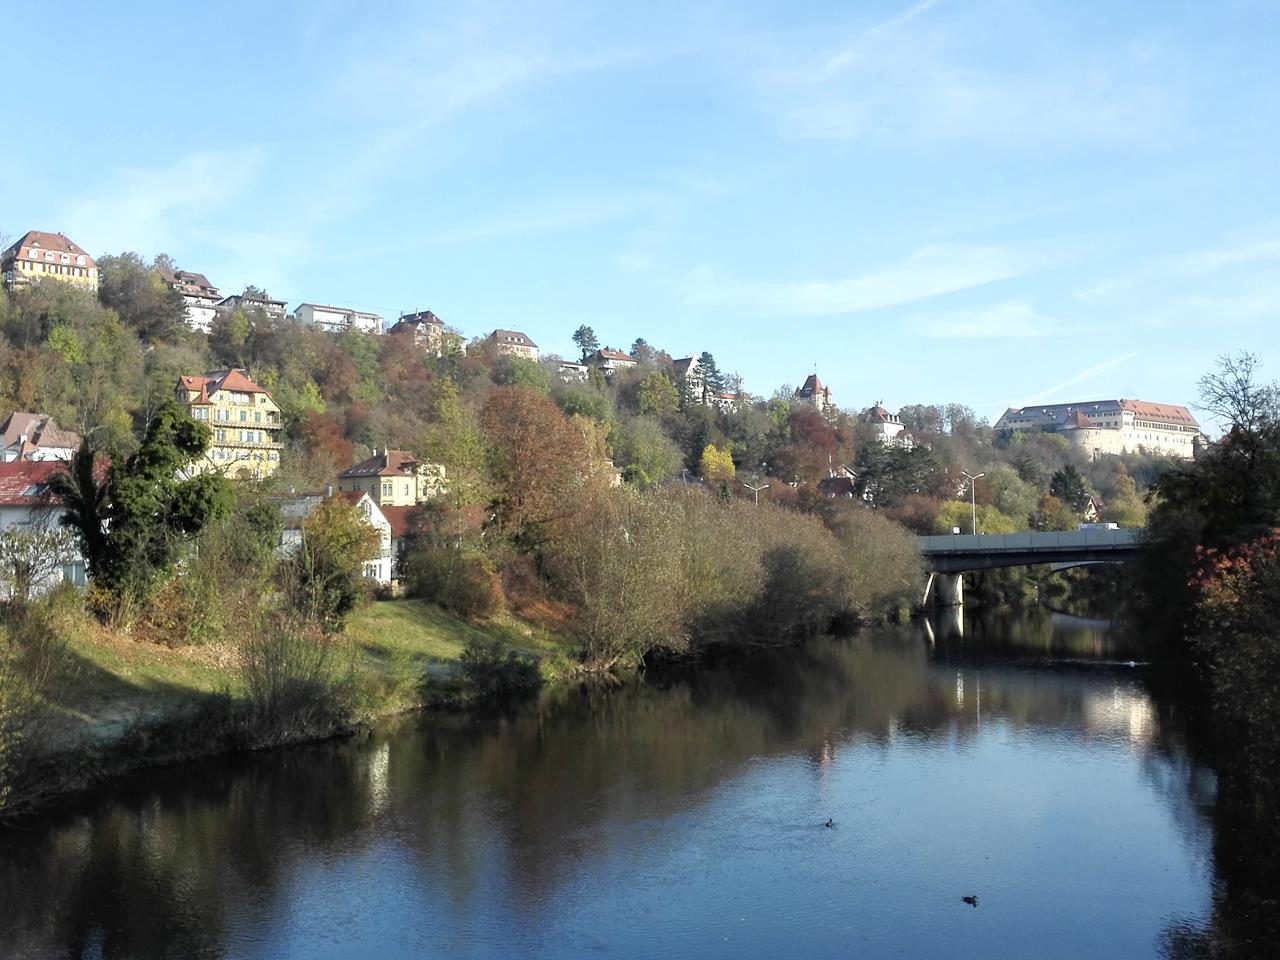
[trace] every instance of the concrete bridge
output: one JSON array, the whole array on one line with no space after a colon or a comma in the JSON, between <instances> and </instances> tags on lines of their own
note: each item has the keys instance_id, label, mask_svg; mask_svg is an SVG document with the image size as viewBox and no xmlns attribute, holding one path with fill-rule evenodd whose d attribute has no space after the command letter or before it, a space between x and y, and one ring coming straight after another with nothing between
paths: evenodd
<instances>
[{"instance_id":1,"label":"concrete bridge","mask_svg":"<svg viewBox=\"0 0 1280 960\"><path fill-rule=\"evenodd\" d=\"M945 605L963 604L963 573L1004 567L1049 564L1059 569L1078 565L1129 560L1145 550L1139 530L1127 529L1105 530L1092 529L1068 532L1023 533L1000 535L946 535L918 537L918 545L930 573L923 600L928 601L936 582L939 602Z\"/></svg>"}]
</instances>

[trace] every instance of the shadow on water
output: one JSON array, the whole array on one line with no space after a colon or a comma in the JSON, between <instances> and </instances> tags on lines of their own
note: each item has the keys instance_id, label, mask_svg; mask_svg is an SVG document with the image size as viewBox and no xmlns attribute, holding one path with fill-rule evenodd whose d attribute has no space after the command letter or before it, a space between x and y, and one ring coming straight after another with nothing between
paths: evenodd
<instances>
[{"instance_id":1,"label":"shadow on water","mask_svg":"<svg viewBox=\"0 0 1280 960\"><path fill-rule=\"evenodd\" d=\"M1105 623L1051 615L990 615L764 654L745 664L655 675L612 690L558 688L519 710L485 716L407 719L367 739L230 758L139 775L53 819L0 835L0 956L341 956L370 939L398 945L385 955L577 956L612 948L621 955L764 956L835 953L848 924L862 931L867 955L897 955L904 936L919 954L936 953L954 933L950 911L924 911L935 881L910 867L921 843L946 877L958 835L987 851L1018 829L988 817L969 824L900 816L944 788L1021 814L1013 799L989 791L1006 763L1048 778L1073 762L1103 790L1128 789L1121 773L1132 766L1140 797L1154 795L1173 825L1172 839L1152 848L1191 877L1211 846L1214 778L1188 757L1175 711L1158 708ZM1111 942L1144 944L1148 954L1203 925L1208 889L1129 867L1157 904L1182 904L1179 921L1112 918ZM1015 945L1040 942L1064 920L1041 906L1034 889L1019 913L1003 913L994 894L972 915L974 956L1017 955ZM1107 829L1054 793L1035 800L1057 811L1059 838L1030 812L1021 830L1073 870L1071 829ZM744 947L717 924L725 886L757 883L772 907L752 907L770 921ZM829 842L842 856L815 860L811 830L835 804L841 805ZM1061 955L1090 955L1094 933L1065 928ZM823 920L805 920L816 901L827 904ZM654 930L679 938L672 948Z\"/></svg>"}]
</instances>

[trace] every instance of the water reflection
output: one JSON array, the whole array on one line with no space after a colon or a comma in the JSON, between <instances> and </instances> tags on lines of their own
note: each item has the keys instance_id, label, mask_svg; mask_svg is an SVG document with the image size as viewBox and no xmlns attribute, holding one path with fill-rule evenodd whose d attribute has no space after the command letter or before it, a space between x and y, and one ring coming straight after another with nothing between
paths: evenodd
<instances>
[{"instance_id":1,"label":"water reflection","mask_svg":"<svg viewBox=\"0 0 1280 960\"><path fill-rule=\"evenodd\" d=\"M42 826L0 836L0 957L351 956L373 942L384 956L584 956L607 950L622 956L1154 956L1169 916L1201 918L1209 911L1209 827L1185 785L1196 780L1174 729L1155 707L1102 624L1045 617L1029 622L973 618L962 631L939 624L890 634L814 644L738 668L661 676L617 690L556 691L517 713L492 718L408 721L365 742L324 745L165 771L134 779L94 805ZM981 909L961 911L960 894L982 893Z\"/></svg>"}]
</instances>

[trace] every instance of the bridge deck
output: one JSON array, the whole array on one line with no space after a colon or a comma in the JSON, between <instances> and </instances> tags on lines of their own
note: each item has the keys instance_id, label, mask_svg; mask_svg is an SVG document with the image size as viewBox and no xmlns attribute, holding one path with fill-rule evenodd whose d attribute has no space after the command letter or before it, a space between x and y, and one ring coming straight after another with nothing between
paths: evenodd
<instances>
[{"instance_id":1,"label":"bridge deck","mask_svg":"<svg viewBox=\"0 0 1280 960\"><path fill-rule=\"evenodd\" d=\"M947 535L918 537L918 547L932 569L938 572L958 572L999 567L1061 562L1088 562L1127 559L1139 553L1143 548L1140 530L1123 529L986 535Z\"/></svg>"}]
</instances>

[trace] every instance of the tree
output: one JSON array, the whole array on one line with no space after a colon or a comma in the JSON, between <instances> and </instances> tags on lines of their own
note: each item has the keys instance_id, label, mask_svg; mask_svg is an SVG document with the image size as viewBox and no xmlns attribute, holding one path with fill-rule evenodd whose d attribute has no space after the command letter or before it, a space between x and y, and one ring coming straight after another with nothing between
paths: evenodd
<instances>
[{"instance_id":1,"label":"tree","mask_svg":"<svg viewBox=\"0 0 1280 960\"><path fill-rule=\"evenodd\" d=\"M586 363L591 355L597 351L600 346L599 341L591 327L582 324L575 332L572 337L573 341L581 350L581 362Z\"/></svg>"},{"instance_id":2,"label":"tree","mask_svg":"<svg viewBox=\"0 0 1280 960\"><path fill-rule=\"evenodd\" d=\"M721 449L712 444L708 444L704 449L700 458L699 469L701 476L709 483L727 483L735 479L736 469L728 448Z\"/></svg>"},{"instance_id":3,"label":"tree","mask_svg":"<svg viewBox=\"0 0 1280 960\"><path fill-rule=\"evenodd\" d=\"M1091 492L1086 482L1074 465L1068 464L1052 476L1049 489L1050 494L1078 514L1084 510Z\"/></svg>"},{"instance_id":4,"label":"tree","mask_svg":"<svg viewBox=\"0 0 1280 960\"><path fill-rule=\"evenodd\" d=\"M303 522L302 541L298 549L282 567L283 587L289 606L304 619L330 632L339 629L349 614L369 597L368 581L363 577L363 563L378 556L380 541L377 531L343 498L328 498Z\"/></svg>"},{"instance_id":5,"label":"tree","mask_svg":"<svg viewBox=\"0 0 1280 960\"><path fill-rule=\"evenodd\" d=\"M699 368L703 381L703 403L709 397L716 396L724 391L724 379L711 352L703 352L698 359Z\"/></svg>"},{"instance_id":6,"label":"tree","mask_svg":"<svg viewBox=\"0 0 1280 960\"><path fill-rule=\"evenodd\" d=\"M676 387L664 373L655 370L645 375L636 388L636 405L638 412L642 415L662 416L675 413L679 409L680 397Z\"/></svg>"},{"instance_id":7,"label":"tree","mask_svg":"<svg viewBox=\"0 0 1280 960\"><path fill-rule=\"evenodd\" d=\"M1052 495L1046 494L1039 499L1036 511L1030 519L1032 529L1039 531L1066 531L1075 529L1078 525L1078 515L1067 505Z\"/></svg>"},{"instance_id":8,"label":"tree","mask_svg":"<svg viewBox=\"0 0 1280 960\"><path fill-rule=\"evenodd\" d=\"M653 347L650 346L644 338L637 338L631 347L630 354L642 366L654 363L657 355Z\"/></svg>"},{"instance_id":9,"label":"tree","mask_svg":"<svg viewBox=\"0 0 1280 960\"><path fill-rule=\"evenodd\" d=\"M550 390L551 380L550 374L536 362L526 358L509 355L504 355L498 359L493 371L493 381L499 385L520 387L546 394Z\"/></svg>"},{"instance_id":10,"label":"tree","mask_svg":"<svg viewBox=\"0 0 1280 960\"><path fill-rule=\"evenodd\" d=\"M583 435L546 396L519 387L501 387L494 391L481 411L480 423L489 447L489 471L494 483L496 513L500 528L523 546L535 547L545 539L549 525L564 513L568 499L591 473L590 458Z\"/></svg>"},{"instance_id":11,"label":"tree","mask_svg":"<svg viewBox=\"0 0 1280 960\"><path fill-rule=\"evenodd\" d=\"M427 460L445 466L447 482L444 497L454 513L451 526L460 543L466 524L466 512L486 502L492 494L492 487L486 472L488 453L486 439L474 411L461 402L453 381L445 380L438 383L433 409L433 422L427 429L422 445Z\"/></svg>"},{"instance_id":12,"label":"tree","mask_svg":"<svg viewBox=\"0 0 1280 960\"><path fill-rule=\"evenodd\" d=\"M657 421L647 417L638 417L625 422L618 428L614 445L615 462L622 471L625 480L642 487L658 483L679 473L682 460L682 452L665 433Z\"/></svg>"},{"instance_id":13,"label":"tree","mask_svg":"<svg viewBox=\"0 0 1280 960\"><path fill-rule=\"evenodd\" d=\"M98 259L100 278L98 293L102 304L115 310L124 324L133 330L144 343L174 339L184 327L185 307L180 295L165 282L155 267L148 267L138 254L129 252L114 256L105 256Z\"/></svg>"},{"instance_id":14,"label":"tree","mask_svg":"<svg viewBox=\"0 0 1280 960\"><path fill-rule=\"evenodd\" d=\"M75 540L71 532L63 527L37 523L10 527L0 532L0 595L18 608L24 607L38 591L52 584L56 575L75 548Z\"/></svg>"},{"instance_id":15,"label":"tree","mask_svg":"<svg viewBox=\"0 0 1280 960\"><path fill-rule=\"evenodd\" d=\"M1246 352L1234 356L1224 355L1218 358L1218 371L1204 375L1198 383L1202 408L1213 414L1232 428L1248 432L1256 431L1263 424L1280 420L1280 387L1275 382L1261 383L1257 378L1261 362L1256 355Z\"/></svg>"},{"instance_id":16,"label":"tree","mask_svg":"<svg viewBox=\"0 0 1280 960\"><path fill-rule=\"evenodd\" d=\"M185 545L211 521L226 515L230 507L229 483L218 473L204 473L183 479L181 474L208 449L211 434L208 426L192 419L173 399L159 406L137 451L126 459L112 462L104 484L97 480L97 459L86 441L78 451L69 470L50 478L50 491L67 505L66 523L78 536L93 582L108 603L101 613L114 616L129 613L134 604L145 599L171 572Z\"/></svg>"}]
</instances>

